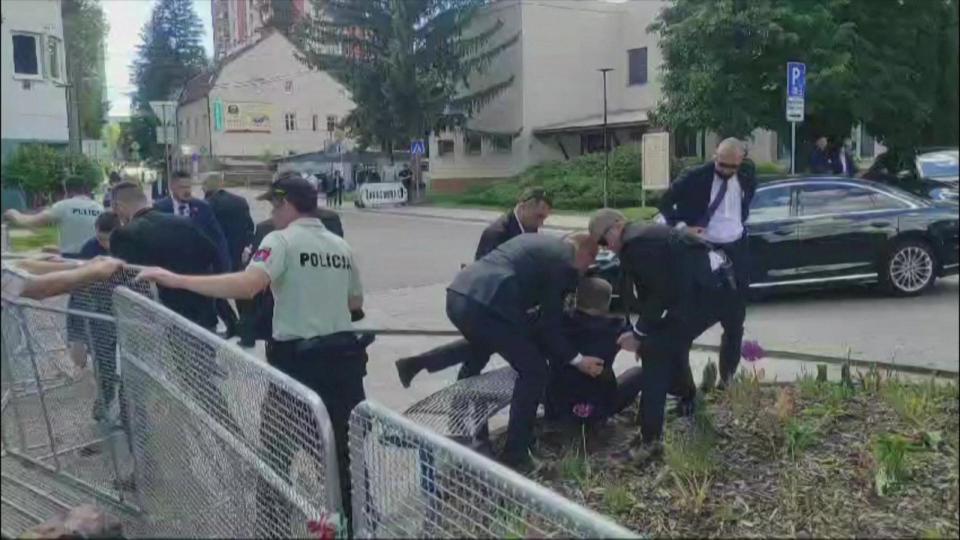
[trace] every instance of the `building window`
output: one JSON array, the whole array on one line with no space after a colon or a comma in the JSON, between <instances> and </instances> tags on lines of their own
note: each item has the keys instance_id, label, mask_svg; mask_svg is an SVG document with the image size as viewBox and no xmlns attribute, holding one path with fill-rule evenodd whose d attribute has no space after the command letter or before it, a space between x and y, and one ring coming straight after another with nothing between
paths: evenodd
<instances>
[{"instance_id":1,"label":"building window","mask_svg":"<svg viewBox=\"0 0 960 540\"><path fill-rule=\"evenodd\" d=\"M292 93L293 89L293 80L289 80L284 82L284 90L287 94Z\"/></svg>"},{"instance_id":2,"label":"building window","mask_svg":"<svg viewBox=\"0 0 960 540\"><path fill-rule=\"evenodd\" d=\"M46 40L47 50L47 74L48 78L57 81L62 80L61 51L61 40L52 36L47 36Z\"/></svg>"},{"instance_id":3,"label":"building window","mask_svg":"<svg viewBox=\"0 0 960 540\"><path fill-rule=\"evenodd\" d=\"M674 135L675 147L675 157L679 158L690 157L697 157L699 154L699 132L691 130L677 130Z\"/></svg>"},{"instance_id":4,"label":"building window","mask_svg":"<svg viewBox=\"0 0 960 540\"><path fill-rule=\"evenodd\" d=\"M316 133L319 129L319 115L315 114L313 115L312 116L312 130Z\"/></svg>"},{"instance_id":5,"label":"building window","mask_svg":"<svg viewBox=\"0 0 960 540\"><path fill-rule=\"evenodd\" d=\"M498 135L490 138L491 145L494 151L498 153L512 153L513 138L508 135Z\"/></svg>"},{"instance_id":6,"label":"building window","mask_svg":"<svg viewBox=\"0 0 960 540\"><path fill-rule=\"evenodd\" d=\"M40 70L41 60L39 52L38 40L39 36L35 34L17 33L12 34L14 63L14 75L23 78L40 78L41 74Z\"/></svg>"},{"instance_id":7,"label":"building window","mask_svg":"<svg viewBox=\"0 0 960 540\"><path fill-rule=\"evenodd\" d=\"M337 121L337 117L334 115L328 115L326 118L327 132L332 133L335 131Z\"/></svg>"},{"instance_id":8,"label":"building window","mask_svg":"<svg viewBox=\"0 0 960 540\"><path fill-rule=\"evenodd\" d=\"M603 152L604 148L603 133L590 133L581 135L580 139L581 141L581 155L598 152Z\"/></svg>"},{"instance_id":9,"label":"building window","mask_svg":"<svg viewBox=\"0 0 960 540\"><path fill-rule=\"evenodd\" d=\"M647 84L648 80L648 49L645 47L628 50L628 86Z\"/></svg>"},{"instance_id":10,"label":"building window","mask_svg":"<svg viewBox=\"0 0 960 540\"><path fill-rule=\"evenodd\" d=\"M453 155L455 146L453 140L446 139L438 140L438 155L442 157L442 156Z\"/></svg>"},{"instance_id":11,"label":"building window","mask_svg":"<svg viewBox=\"0 0 960 540\"><path fill-rule=\"evenodd\" d=\"M285 126L286 132L291 132L296 130L296 113L287 113L284 116Z\"/></svg>"},{"instance_id":12,"label":"building window","mask_svg":"<svg viewBox=\"0 0 960 540\"><path fill-rule=\"evenodd\" d=\"M478 134L468 132L464 134L465 151L467 155L480 155L482 151L482 137Z\"/></svg>"}]
</instances>

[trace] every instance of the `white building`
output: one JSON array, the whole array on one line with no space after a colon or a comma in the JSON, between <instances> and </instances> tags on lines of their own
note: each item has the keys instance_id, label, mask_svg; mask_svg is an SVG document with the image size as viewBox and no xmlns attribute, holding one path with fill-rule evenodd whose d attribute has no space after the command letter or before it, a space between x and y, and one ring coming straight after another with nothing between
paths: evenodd
<instances>
[{"instance_id":1,"label":"white building","mask_svg":"<svg viewBox=\"0 0 960 540\"><path fill-rule=\"evenodd\" d=\"M2 11L2 45L0 49L0 93L2 97L0 104L0 134L3 160L22 143L42 143L65 148L69 140L66 92L66 77L60 0L3 0L0 4Z\"/></svg>"},{"instance_id":2,"label":"white building","mask_svg":"<svg viewBox=\"0 0 960 540\"><path fill-rule=\"evenodd\" d=\"M320 151L337 144L344 152L353 148L353 142L345 139L337 126L354 107L346 89L326 73L308 68L294 57L294 46L279 32L267 31L261 40L238 50L221 60L214 70L201 74L187 83L180 96L177 117L180 165L185 166L196 154L202 162L213 158L224 162L250 160Z\"/></svg>"}]
</instances>

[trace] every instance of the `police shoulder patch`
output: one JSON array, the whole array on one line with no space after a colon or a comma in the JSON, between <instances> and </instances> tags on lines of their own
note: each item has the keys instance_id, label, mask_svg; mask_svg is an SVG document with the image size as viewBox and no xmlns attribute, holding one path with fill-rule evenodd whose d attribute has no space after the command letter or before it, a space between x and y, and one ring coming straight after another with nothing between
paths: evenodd
<instances>
[{"instance_id":1,"label":"police shoulder patch","mask_svg":"<svg viewBox=\"0 0 960 540\"><path fill-rule=\"evenodd\" d=\"M271 254L271 248L261 248L256 251L253 257L253 260L259 262L267 262Z\"/></svg>"}]
</instances>

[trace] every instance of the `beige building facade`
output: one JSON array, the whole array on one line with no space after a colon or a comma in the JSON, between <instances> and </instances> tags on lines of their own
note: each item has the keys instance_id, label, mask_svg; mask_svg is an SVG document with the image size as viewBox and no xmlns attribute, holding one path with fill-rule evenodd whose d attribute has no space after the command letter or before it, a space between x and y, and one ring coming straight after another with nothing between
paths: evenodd
<instances>
[{"instance_id":1,"label":"beige building facade","mask_svg":"<svg viewBox=\"0 0 960 540\"><path fill-rule=\"evenodd\" d=\"M663 60L656 35L645 31L668 1L611 2L602 0L503 0L490 6L484 16L491 21L499 18L504 24L500 38L519 33L519 41L497 58L486 73L472 81L473 88L514 76L513 84L466 123L466 128L438 134L430 139L430 163L433 186L437 189L455 191L484 181L512 176L539 162L571 158L603 149L603 77L600 68L613 68L607 74L608 127L613 145L640 144L643 133L651 129L648 116L662 98L659 76ZM775 133L758 130L750 142L750 156L757 162L778 160L778 141ZM718 139L710 135L694 134L686 138L674 152L679 156L709 154Z\"/></svg>"},{"instance_id":2,"label":"beige building facade","mask_svg":"<svg viewBox=\"0 0 960 540\"><path fill-rule=\"evenodd\" d=\"M252 160L322 151L336 146L345 152L353 148L353 144L338 128L342 120L355 107L347 90L326 73L308 68L296 59L294 46L280 32L267 32L261 40L236 51L219 62L218 67L189 81L180 96L177 115L178 155L182 166L195 159L205 162L212 160Z\"/></svg>"}]
</instances>

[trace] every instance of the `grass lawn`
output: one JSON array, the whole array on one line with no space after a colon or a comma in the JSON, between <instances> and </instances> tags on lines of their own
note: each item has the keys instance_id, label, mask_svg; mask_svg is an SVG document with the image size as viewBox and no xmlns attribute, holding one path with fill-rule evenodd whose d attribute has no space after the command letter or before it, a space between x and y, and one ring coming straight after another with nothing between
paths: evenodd
<instances>
[{"instance_id":1,"label":"grass lawn","mask_svg":"<svg viewBox=\"0 0 960 540\"><path fill-rule=\"evenodd\" d=\"M13 228L9 229L10 235L10 245L11 251L18 252L23 252L38 251L42 248L48 246L56 247L59 239L56 227L51 226L34 229L29 229ZM25 231L29 233L24 235L21 231Z\"/></svg>"},{"instance_id":2,"label":"grass lawn","mask_svg":"<svg viewBox=\"0 0 960 540\"><path fill-rule=\"evenodd\" d=\"M958 430L958 382L910 382L875 370L843 383L806 376L791 384L761 384L762 372L740 377L728 390L709 392L693 418L681 418L668 414L663 455L643 462L615 458L637 432L637 408L629 409L603 426L581 432L581 427L545 428L536 450L541 459L533 477L568 497L602 513L643 535L677 537L896 537L958 538Z\"/></svg>"}]
</instances>

